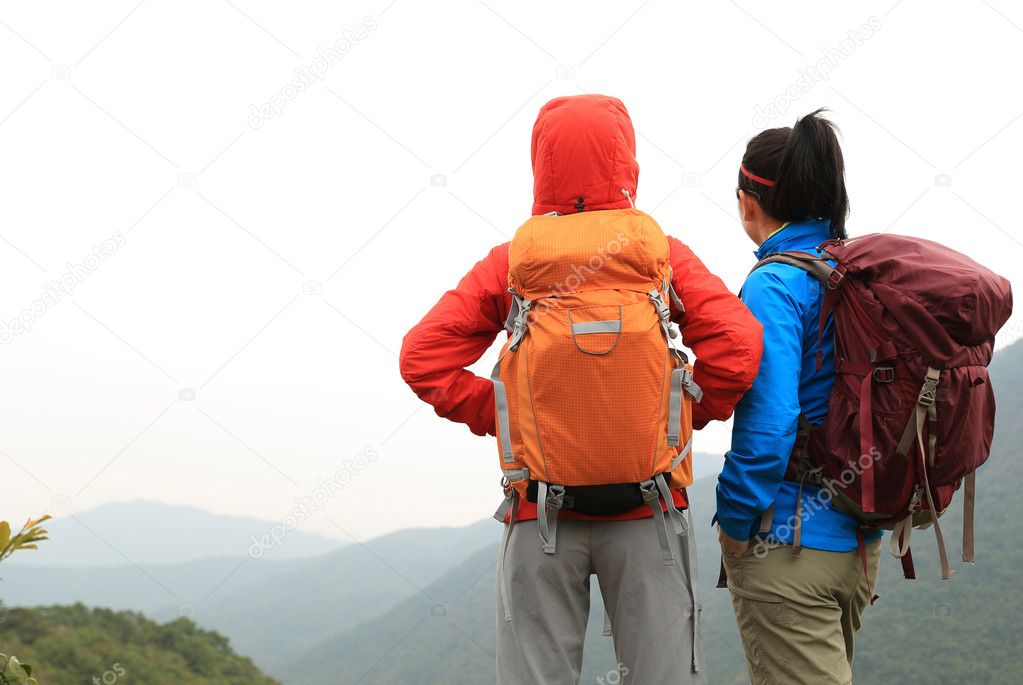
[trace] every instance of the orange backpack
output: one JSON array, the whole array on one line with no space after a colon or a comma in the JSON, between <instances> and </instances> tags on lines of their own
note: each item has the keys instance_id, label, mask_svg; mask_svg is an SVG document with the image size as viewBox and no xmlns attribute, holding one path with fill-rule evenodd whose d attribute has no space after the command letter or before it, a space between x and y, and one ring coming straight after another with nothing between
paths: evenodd
<instances>
[{"instance_id":1,"label":"orange backpack","mask_svg":"<svg viewBox=\"0 0 1023 685\"><path fill-rule=\"evenodd\" d=\"M510 334L493 372L500 457L506 498L496 516L502 521L510 510L514 519L519 498L537 502L537 517L545 553L555 553L557 515L562 508L600 515L614 515L646 503L654 510L665 563L674 563L668 542L667 517L661 516L660 500L664 500L677 535L686 532L687 522L674 505L669 488L692 484L691 448L692 444L691 402L702 397L685 354L671 343L677 332L670 324L669 297L681 310L681 303L671 286L668 240L655 220L639 210L627 209L532 217L518 229L510 246L508 283L514 301L505 326Z\"/></svg>"}]
</instances>

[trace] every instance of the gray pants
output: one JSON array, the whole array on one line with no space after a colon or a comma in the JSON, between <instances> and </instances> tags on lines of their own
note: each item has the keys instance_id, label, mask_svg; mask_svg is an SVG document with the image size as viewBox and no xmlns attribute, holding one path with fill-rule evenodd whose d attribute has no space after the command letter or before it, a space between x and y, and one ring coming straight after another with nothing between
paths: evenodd
<instances>
[{"instance_id":1,"label":"gray pants","mask_svg":"<svg viewBox=\"0 0 1023 685\"><path fill-rule=\"evenodd\" d=\"M556 554L543 554L536 520L517 522L512 528L503 563L499 559L497 583L497 685L579 685L584 638L590 603L590 574L596 574L612 628L615 651L621 675L619 682L628 685L705 684L706 674L688 574L692 574L695 588L695 544L689 545L692 534L670 536L675 563L665 566L654 522L650 518L630 521L559 521ZM511 619L507 621L501 585L505 581Z\"/></svg>"}]
</instances>

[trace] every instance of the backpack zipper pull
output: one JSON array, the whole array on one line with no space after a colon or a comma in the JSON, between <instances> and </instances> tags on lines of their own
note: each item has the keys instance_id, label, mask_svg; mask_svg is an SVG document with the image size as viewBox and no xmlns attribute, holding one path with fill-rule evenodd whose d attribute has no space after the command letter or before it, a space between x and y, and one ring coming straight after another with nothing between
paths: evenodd
<instances>
[{"instance_id":1,"label":"backpack zipper pull","mask_svg":"<svg viewBox=\"0 0 1023 685\"><path fill-rule=\"evenodd\" d=\"M622 188L621 191L624 196L628 199L632 208L635 208L635 204L632 198L629 190Z\"/></svg>"}]
</instances>

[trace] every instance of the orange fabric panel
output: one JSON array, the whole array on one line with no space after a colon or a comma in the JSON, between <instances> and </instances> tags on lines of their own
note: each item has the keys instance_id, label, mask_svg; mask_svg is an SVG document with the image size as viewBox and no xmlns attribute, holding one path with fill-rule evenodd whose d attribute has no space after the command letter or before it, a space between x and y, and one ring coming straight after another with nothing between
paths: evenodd
<instances>
[{"instance_id":1,"label":"orange fabric panel","mask_svg":"<svg viewBox=\"0 0 1023 685\"><path fill-rule=\"evenodd\" d=\"M625 209L575 214L567 216L537 216L530 219L518 229L509 251L509 285L522 296L531 300L584 292L611 287L645 292L655 287L659 288L669 272L669 247L664 233L653 219L639 210Z\"/></svg>"},{"instance_id":2,"label":"orange fabric panel","mask_svg":"<svg viewBox=\"0 0 1023 685\"><path fill-rule=\"evenodd\" d=\"M671 372L679 362L669 351L658 313L646 293L656 288L668 300L666 288L670 275L668 242L658 225L644 213L630 209L577 214L565 217L533 217L518 230L509 251L509 284L521 296L534 302L529 317L528 332L516 350L507 352L501 374L508 391L511 440L516 462L502 467L526 466L534 479L564 485L593 485L642 482L657 473L667 472L679 448L666 444ZM683 446L691 434L691 406L686 398L679 428ZM672 482L677 486L692 479L691 463L686 459L673 473ZM592 333L585 326L599 322L616 330Z\"/></svg>"}]
</instances>

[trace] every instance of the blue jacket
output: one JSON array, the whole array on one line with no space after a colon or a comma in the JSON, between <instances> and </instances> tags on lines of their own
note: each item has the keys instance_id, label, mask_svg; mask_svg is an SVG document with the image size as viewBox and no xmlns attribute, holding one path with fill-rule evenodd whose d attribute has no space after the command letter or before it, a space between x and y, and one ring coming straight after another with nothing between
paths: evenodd
<instances>
[{"instance_id":1,"label":"blue jacket","mask_svg":"<svg viewBox=\"0 0 1023 685\"><path fill-rule=\"evenodd\" d=\"M799 485L782 480L795 440L800 411L815 425L822 423L827 413L828 398L835 380L833 327L830 315L823 334L821 371L817 371L818 327L823 293L821 283L802 270L783 264L768 264L752 273L747 279L739 296L764 327L764 351L758 375L751 389L736 407L731 449L727 455L717 488L717 522L727 535L738 540L748 539L759 530L761 514L774 503L773 520L769 537L783 543L792 543ZM841 553L857 549L856 521L835 509L817 486L806 484L803 488L802 546ZM795 250L814 253L816 246L830 237L829 221L807 221L790 224L767 239L755 253L759 260L775 252ZM867 542L880 538L880 531L865 531Z\"/></svg>"}]
</instances>

